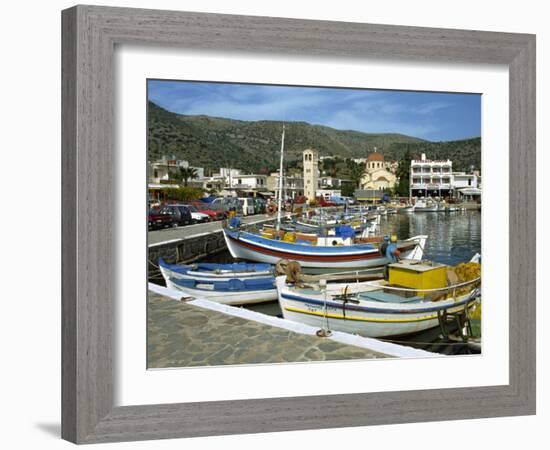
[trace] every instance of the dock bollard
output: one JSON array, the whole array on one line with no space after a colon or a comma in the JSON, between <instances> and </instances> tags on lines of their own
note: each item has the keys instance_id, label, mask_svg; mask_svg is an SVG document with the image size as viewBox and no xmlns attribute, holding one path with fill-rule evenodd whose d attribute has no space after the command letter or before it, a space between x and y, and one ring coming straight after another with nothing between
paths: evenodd
<instances>
[{"instance_id":1,"label":"dock bollard","mask_svg":"<svg viewBox=\"0 0 550 450\"><path fill-rule=\"evenodd\" d=\"M327 307L326 300L326 295L327 281L326 279L322 279L320 280L319 281L319 285L321 289L324 294L324 309L326 324L326 328L322 328L318 330L317 329L316 335L319 337L328 337L332 335L332 333L329 328L328 319Z\"/></svg>"}]
</instances>

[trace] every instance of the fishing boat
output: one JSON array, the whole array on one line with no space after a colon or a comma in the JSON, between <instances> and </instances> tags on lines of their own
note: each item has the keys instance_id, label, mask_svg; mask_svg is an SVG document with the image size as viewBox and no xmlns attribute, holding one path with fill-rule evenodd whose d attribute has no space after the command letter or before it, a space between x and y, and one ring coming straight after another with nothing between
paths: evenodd
<instances>
[{"instance_id":1,"label":"fishing boat","mask_svg":"<svg viewBox=\"0 0 550 450\"><path fill-rule=\"evenodd\" d=\"M261 303L272 301L278 299L273 276L272 277L260 278L242 279L236 278L225 281L206 282L189 279L175 279L169 278L166 282L167 288L178 290L185 294L184 297L199 298L203 298L223 304L232 305L241 305Z\"/></svg>"},{"instance_id":2,"label":"fishing boat","mask_svg":"<svg viewBox=\"0 0 550 450\"><path fill-rule=\"evenodd\" d=\"M273 276L273 266L269 264L254 264L241 262L237 263L224 264L210 263L197 263L188 265L182 264L170 264L165 262L163 258L159 258L158 264L160 271L164 278L187 279L193 279L199 281L209 282L220 281L227 281L234 278L245 279Z\"/></svg>"},{"instance_id":3,"label":"fishing boat","mask_svg":"<svg viewBox=\"0 0 550 450\"><path fill-rule=\"evenodd\" d=\"M336 330L369 337L388 337L420 332L441 325L441 320L449 315L463 313L474 308L480 300L480 277L465 282L438 288L407 288L395 285L391 280L391 269L399 271L399 262L389 266L390 275L389 281L383 280L349 283L288 283L286 274L276 278L279 304L285 319L325 329ZM425 267L420 264L415 268L424 276L430 269L445 273L445 266ZM410 265L417 263L405 262Z\"/></svg>"},{"instance_id":4,"label":"fishing boat","mask_svg":"<svg viewBox=\"0 0 550 450\"><path fill-rule=\"evenodd\" d=\"M355 231L337 233L333 236L319 236L312 234L294 233L291 241L281 234L276 232L272 234L254 232L228 226L223 228L224 237L231 255L235 258L271 264L276 264L278 260L283 259L298 261L307 272L312 273L343 271L386 266L390 261L381 251L382 237L364 238L355 238ZM403 258L421 260L427 237L423 235L414 237L398 242L397 246Z\"/></svg>"},{"instance_id":5,"label":"fishing boat","mask_svg":"<svg viewBox=\"0 0 550 450\"><path fill-rule=\"evenodd\" d=\"M408 206L402 207L397 211L400 213L413 213L415 208L414 205L410 205Z\"/></svg>"},{"instance_id":6,"label":"fishing boat","mask_svg":"<svg viewBox=\"0 0 550 450\"><path fill-rule=\"evenodd\" d=\"M335 234L335 228L339 225L350 225L356 233L364 237L376 235L380 222L380 216L366 216L355 214L342 214L335 218L326 220L317 216L309 218L299 218L294 221L296 231L309 233L331 235Z\"/></svg>"},{"instance_id":7,"label":"fishing boat","mask_svg":"<svg viewBox=\"0 0 550 450\"><path fill-rule=\"evenodd\" d=\"M159 268L168 288L181 291L186 297L203 298L229 305L240 305L272 301L277 299L273 266L266 264L249 264L245 263L223 264L202 263L190 265L168 264L160 257L159 262Z\"/></svg>"},{"instance_id":8,"label":"fishing boat","mask_svg":"<svg viewBox=\"0 0 550 450\"><path fill-rule=\"evenodd\" d=\"M433 201L418 200L415 204L414 207L413 212L444 212L445 210L444 206L437 202Z\"/></svg>"}]
</instances>

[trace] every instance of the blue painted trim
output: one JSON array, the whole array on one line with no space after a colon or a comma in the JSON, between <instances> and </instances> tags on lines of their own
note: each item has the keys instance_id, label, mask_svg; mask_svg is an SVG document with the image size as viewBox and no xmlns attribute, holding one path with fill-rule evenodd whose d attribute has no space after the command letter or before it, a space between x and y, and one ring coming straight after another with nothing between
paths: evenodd
<instances>
[{"instance_id":1,"label":"blue painted trim","mask_svg":"<svg viewBox=\"0 0 550 450\"><path fill-rule=\"evenodd\" d=\"M269 264L231 263L227 264L207 263L199 263L191 265L173 264L166 263L163 258L159 258L158 263L160 267L165 268L171 271L182 274L187 274L188 271L201 272L205 272L205 274L218 270L233 272L237 274L240 272L260 272L273 270L273 266ZM229 272L227 275L231 275Z\"/></svg>"},{"instance_id":2,"label":"blue painted trim","mask_svg":"<svg viewBox=\"0 0 550 450\"><path fill-rule=\"evenodd\" d=\"M417 309L403 310L358 306L347 302L345 308L347 310L359 311L372 313L391 314L414 314L434 312L447 309L453 308L458 306L462 306L471 301L466 298L466 299L451 305L436 307ZM301 297L290 294L280 294L284 298L290 300L298 301L304 303L308 303L320 306L324 306L325 302L321 300ZM327 300L327 306L339 308L343 309L343 302L338 303Z\"/></svg>"},{"instance_id":3,"label":"blue painted trim","mask_svg":"<svg viewBox=\"0 0 550 450\"><path fill-rule=\"evenodd\" d=\"M267 290L275 290L275 281L274 277L264 277L266 278L244 279L239 279L235 278L227 281L215 281L211 282L201 281L200 282L194 279L178 279L172 278L169 280L180 287L201 290L207 292L243 292ZM197 286L198 284L203 285L208 285L212 286L212 290Z\"/></svg>"},{"instance_id":4,"label":"blue painted trim","mask_svg":"<svg viewBox=\"0 0 550 450\"><path fill-rule=\"evenodd\" d=\"M280 240L268 239L252 233L244 231L235 231L225 228L226 234L236 240L244 239L258 245L275 250L284 251L294 253L314 256L319 254L326 255L354 255L378 253L378 249L370 244L359 244L347 246L314 246L303 244L285 242Z\"/></svg>"}]
</instances>

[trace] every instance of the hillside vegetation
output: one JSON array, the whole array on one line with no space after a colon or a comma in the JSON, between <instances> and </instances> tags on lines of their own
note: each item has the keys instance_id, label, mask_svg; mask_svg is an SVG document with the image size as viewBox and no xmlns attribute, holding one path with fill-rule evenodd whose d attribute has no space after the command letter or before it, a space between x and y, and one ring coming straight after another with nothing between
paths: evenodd
<instances>
[{"instance_id":1,"label":"hillside vegetation","mask_svg":"<svg viewBox=\"0 0 550 450\"><path fill-rule=\"evenodd\" d=\"M232 167L242 169L247 172L269 172L277 169L282 127L282 121L261 121L251 122L205 116L189 116L172 113L149 101L148 106L148 159L153 160L166 155L189 161L191 165L214 170L220 167ZM316 148L321 155L332 155L344 158L364 158L376 148L390 160L399 160L408 148L413 156L425 152L430 159L453 159L455 170L466 170L473 166L480 169L480 138L447 142L430 142L402 134L374 133L366 133L350 130L339 130L303 122L286 122L285 150L287 163L301 158L301 151L307 148Z\"/></svg>"}]
</instances>

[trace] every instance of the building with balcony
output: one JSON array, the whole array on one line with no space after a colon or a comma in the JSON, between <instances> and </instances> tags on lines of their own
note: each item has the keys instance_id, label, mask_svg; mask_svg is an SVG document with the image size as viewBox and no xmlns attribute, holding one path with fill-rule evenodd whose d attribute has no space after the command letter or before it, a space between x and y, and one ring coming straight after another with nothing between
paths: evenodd
<instances>
[{"instance_id":1,"label":"building with balcony","mask_svg":"<svg viewBox=\"0 0 550 450\"><path fill-rule=\"evenodd\" d=\"M414 159L411 161L410 176L410 197L417 197L439 196L443 197L452 196L453 190L453 185L452 160L428 160L425 154L422 154L420 159Z\"/></svg>"},{"instance_id":2,"label":"building with balcony","mask_svg":"<svg viewBox=\"0 0 550 450\"><path fill-rule=\"evenodd\" d=\"M299 196L304 196L304 181L303 177L296 175L289 175L284 175L283 184L283 198L288 199L293 199ZM267 190L274 193L275 198L278 198L279 186L279 172L272 172L267 178Z\"/></svg>"}]
</instances>

